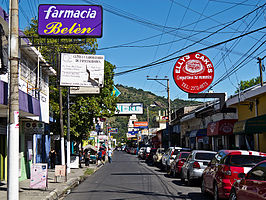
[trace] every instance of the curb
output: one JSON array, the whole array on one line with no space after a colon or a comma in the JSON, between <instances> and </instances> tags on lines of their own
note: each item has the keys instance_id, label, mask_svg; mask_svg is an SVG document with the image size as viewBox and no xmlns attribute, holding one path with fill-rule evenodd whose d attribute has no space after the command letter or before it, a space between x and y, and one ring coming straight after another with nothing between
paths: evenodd
<instances>
[{"instance_id":1,"label":"curb","mask_svg":"<svg viewBox=\"0 0 266 200\"><path fill-rule=\"evenodd\" d=\"M66 186L62 189L61 190L55 189L48 195L43 199L46 200L57 200L69 194L73 188L74 188L84 181L86 178L90 176L90 175L83 175L81 176L74 178L71 179L66 182L67 186ZM96 171L102 167L102 165L100 166L95 168L94 172L91 175L94 174Z\"/></svg>"}]
</instances>

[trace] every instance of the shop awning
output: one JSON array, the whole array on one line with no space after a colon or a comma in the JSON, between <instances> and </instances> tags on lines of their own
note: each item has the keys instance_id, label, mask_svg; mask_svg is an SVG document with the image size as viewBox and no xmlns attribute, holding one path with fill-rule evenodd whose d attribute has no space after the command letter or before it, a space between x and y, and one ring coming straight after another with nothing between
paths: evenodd
<instances>
[{"instance_id":1,"label":"shop awning","mask_svg":"<svg viewBox=\"0 0 266 200\"><path fill-rule=\"evenodd\" d=\"M234 134L249 134L262 133L266 132L266 115L263 115L256 117L241 121L235 123L233 131Z\"/></svg>"},{"instance_id":2,"label":"shop awning","mask_svg":"<svg viewBox=\"0 0 266 200\"><path fill-rule=\"evenodd\" d=\"M194 130L190 132L190 136L188 137L192 138L190 137L195 137L206 136L207 134L207 129L200 129L198 130Z\"/></svg>"},{"instance_id":3,"label":"shop awning","mask_svg":"<svg viewBox=\"0 0 266 200\"><path fill-rule=\"evenodd\" d=\"M235 119L224 119L219 121L209 123L207 129L207 136L227 135L232 135L233 133L234 124L238 121Z\"/></svg>"}]
</instances>

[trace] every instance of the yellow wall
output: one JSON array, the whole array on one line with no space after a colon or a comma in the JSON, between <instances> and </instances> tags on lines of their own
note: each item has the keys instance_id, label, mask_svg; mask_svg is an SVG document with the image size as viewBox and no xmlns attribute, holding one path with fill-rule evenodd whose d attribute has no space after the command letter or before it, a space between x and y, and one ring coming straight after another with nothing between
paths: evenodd
<instances>
[{"instance_id":1,"label":"yellow wall","mask_svg":"<svg viewBox=\"0 0 266 200\"><path fill-rule=\"evenodd\" d=\"M257 110L258 108L258 116L266 114L266 92L265 94L253 98L248 101L245 101L240 103L236 105L238 112L238 119L239 121L246 120L250 118L256 117L255 108L255 99L259 100L258 101ZM261 133L263 134L259 134L259 149L262 152L266 152L266 133ZM255 133L254 135L255 149L258 149L257 146L257 137ZM251 105L253 106L249 106L250 105ZM253 102L253 105L252 104Z\"/></svg>"}]
</instances>

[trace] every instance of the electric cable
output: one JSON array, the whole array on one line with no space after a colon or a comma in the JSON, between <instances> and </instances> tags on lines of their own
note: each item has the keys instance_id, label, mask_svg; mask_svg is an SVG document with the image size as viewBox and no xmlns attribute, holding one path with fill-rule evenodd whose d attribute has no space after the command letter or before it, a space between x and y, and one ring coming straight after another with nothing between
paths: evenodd
<instances>
[{"instance_id":1,"label":"electric cable","mask_svg":"<svg viewBox=\"0 0 266 200\"><path fill-rule=\"evenodd\" d=\"M162 61L156 62L157 63L152 63L142 66L132 69L116 73L114 74L117 76L125 74L131 72L146 68L154 66L167 62L177 59L185 55L186 55L185 53L184 55L178 56ZM192 53L200 51L203 51L208 49L213 48L222 44L232 41L241 37L243 37L250 34L257 32L266 28L266 26L259 28L244 34L229 39L215 44L210 46L199 49L195 51L191 52Z\"/></svg>"}]
</instances>

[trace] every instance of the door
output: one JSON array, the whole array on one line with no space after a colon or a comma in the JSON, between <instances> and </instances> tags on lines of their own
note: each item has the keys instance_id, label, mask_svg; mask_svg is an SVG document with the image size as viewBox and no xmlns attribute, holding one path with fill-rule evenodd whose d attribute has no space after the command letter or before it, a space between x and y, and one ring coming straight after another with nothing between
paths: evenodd
<instances>
[{"instance_id":1,"label":"door","mask_svg":"<svg viewBox=\"0 0 266 200\"><path fill-rule=\"evenodd\" d=\"M240 199L247 200L252 199L261 200L265 200L266 196L266 162L263 162L255 167L249 171L246 177L246 179L241 180L239 187L238 198Z\"/></svg>"}]
</instances>

